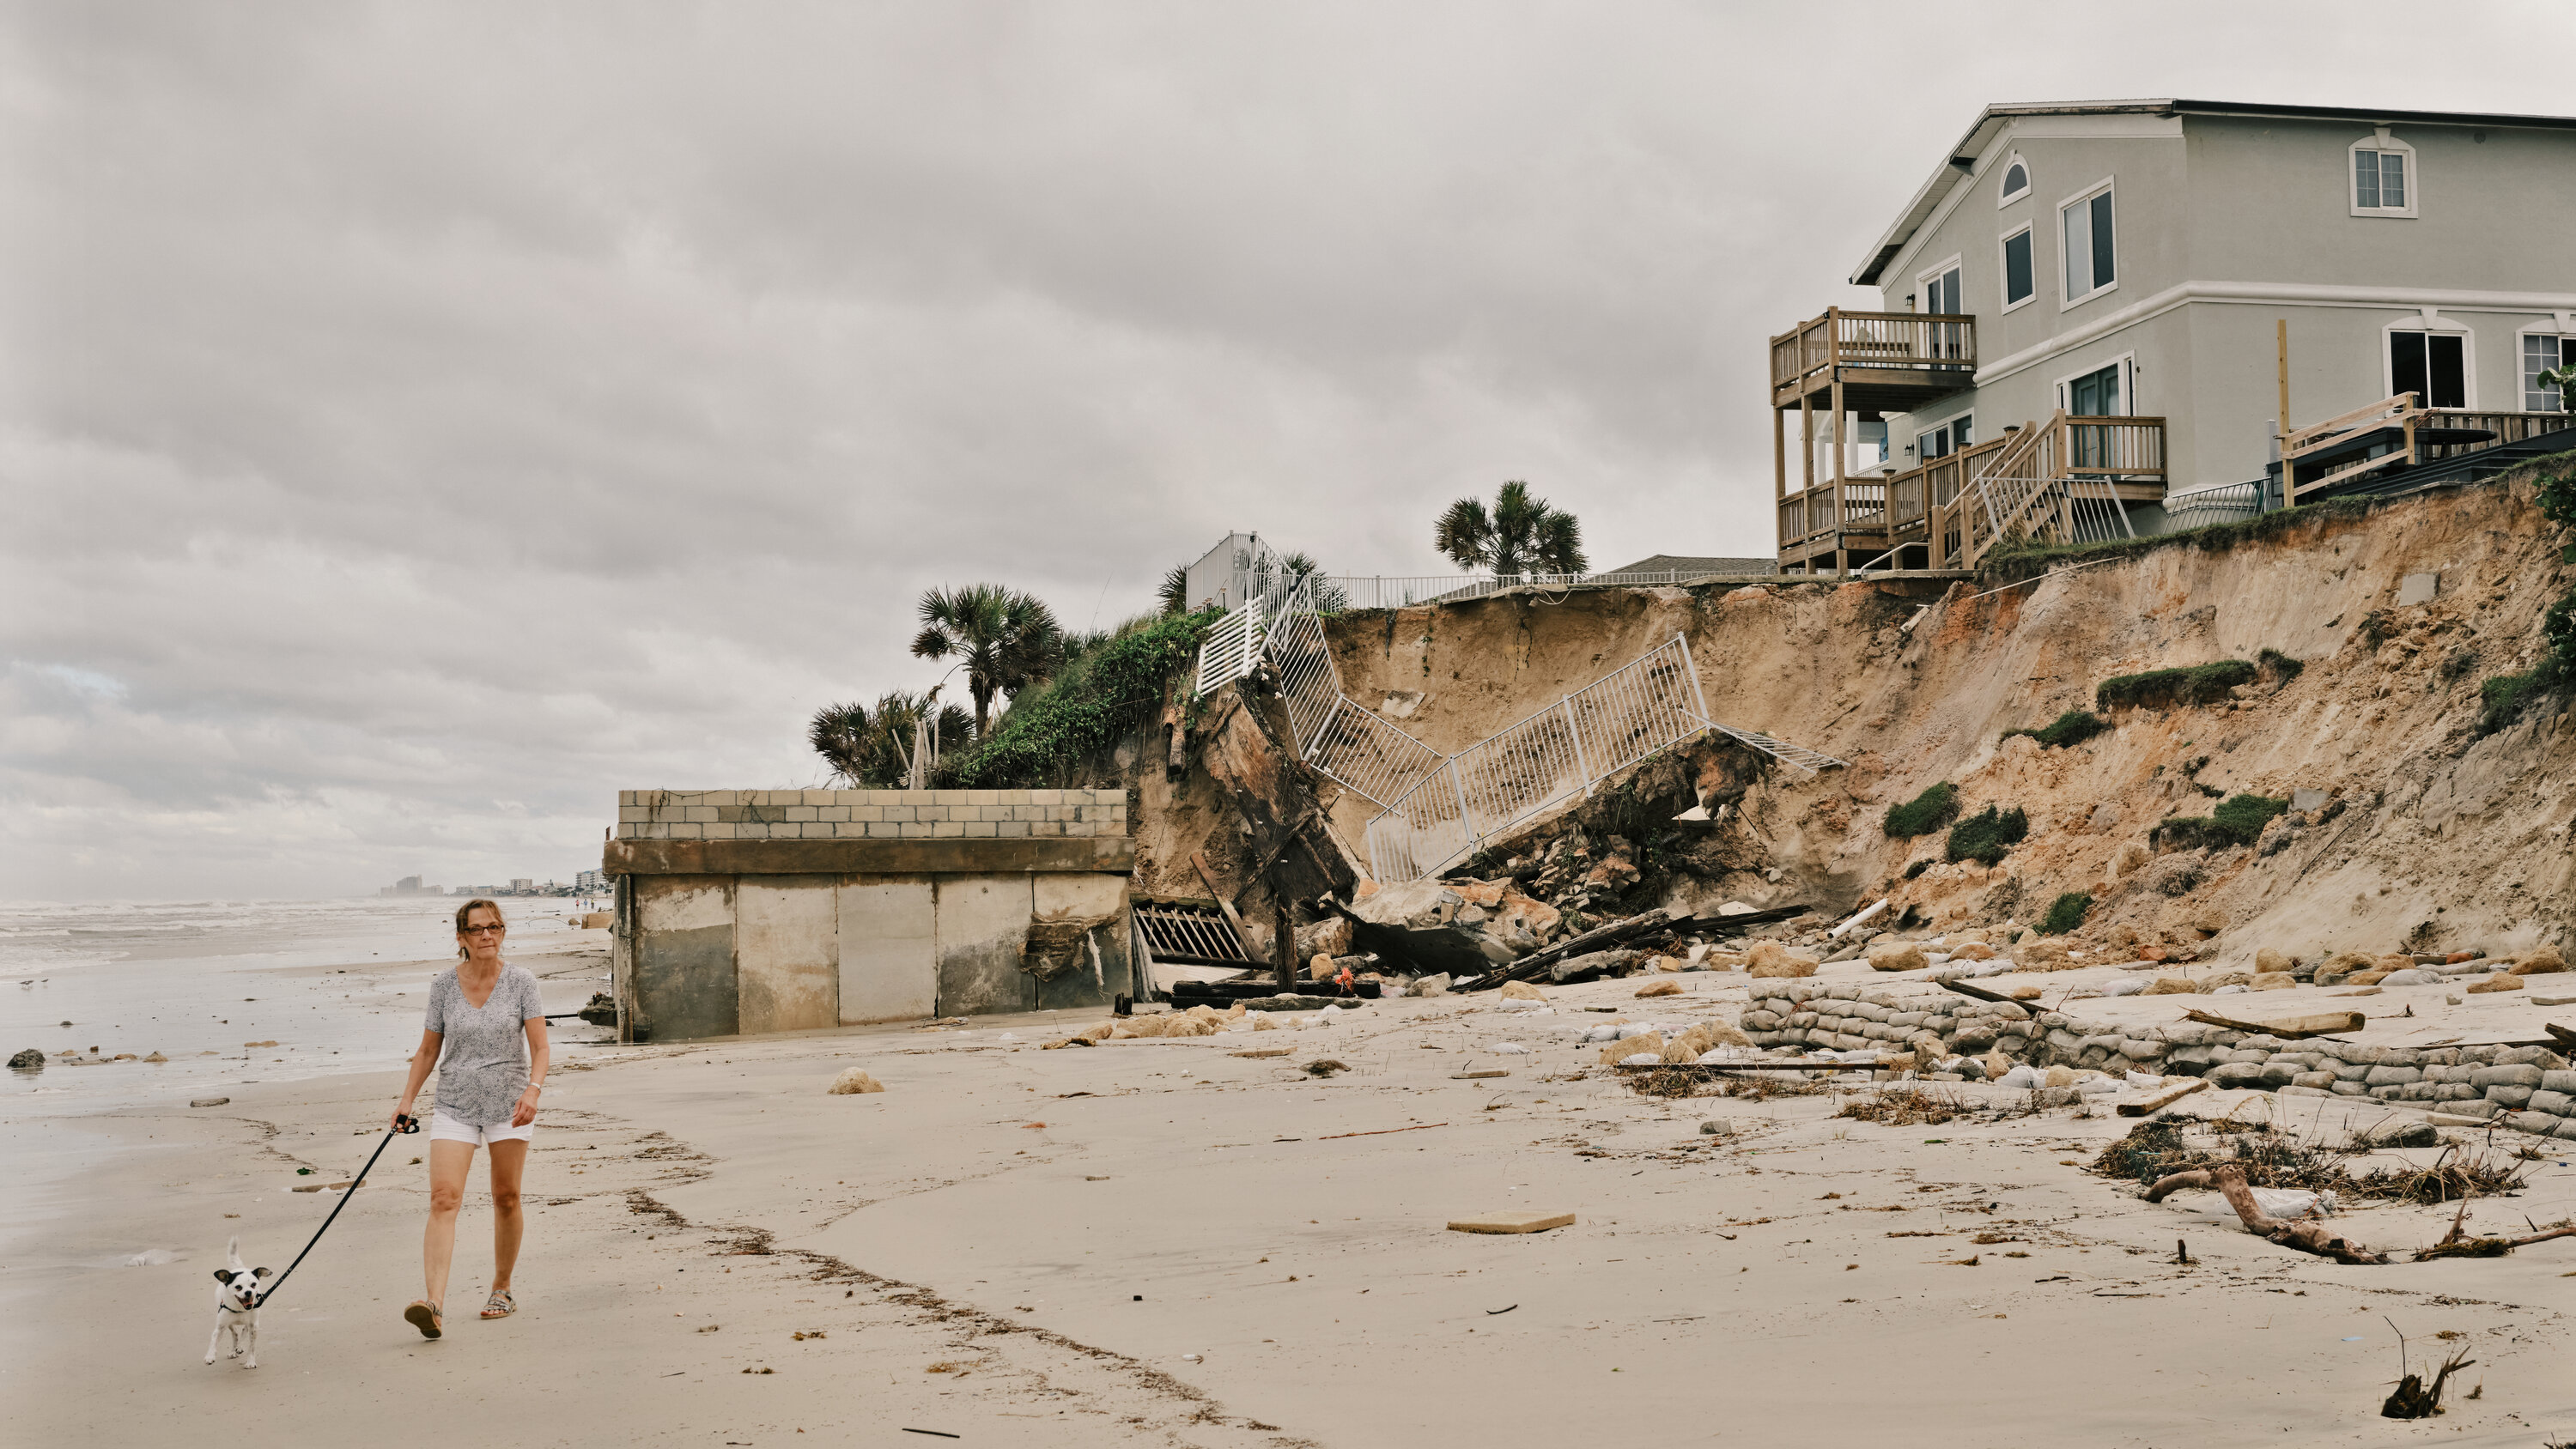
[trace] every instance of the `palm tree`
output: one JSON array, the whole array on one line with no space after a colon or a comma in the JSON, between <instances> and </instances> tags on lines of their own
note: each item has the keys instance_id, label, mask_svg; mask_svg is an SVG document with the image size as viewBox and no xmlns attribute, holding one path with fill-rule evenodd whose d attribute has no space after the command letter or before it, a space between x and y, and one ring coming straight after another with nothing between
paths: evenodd
<instances>
[{"instance_id":1,"label":"palm tree","mask_svg":"<svg viewBox=\"0 0 2576 1449\"><path fill-rule=\"evenodd\" d=\"M1435 523L1435 546L1463 570L1485 569L1501 578L1536 572L1579 574L1589 567L1581 546L1579 521L1531 494L1525 481L1509 481L1501 486L1490 514L1479 499L1458 499Z\"/></svg>"},{"instance_id":2,"label":"palm tree","mask_svg":"<svg viewBox=\"0 0 2576 1449\"><path fill-rule=\"evenodd\" d=\"M955 588L926 590L919 603L920 630L910 652L924 658L960 657L974 704L974 725L979 736L989 725L994 696L1011 696L1052 676L1064 659L1064 633L1046 603L1031 595L988 583Z\"/></svg>"},{"instance_id":3,"label":"palm tree","mask_svg":"<svg viewBox=\"0 0 2576 1449\"><path fill-rule=\"evenodd\" d=\"M1319 563L1301 551L1288 553L1281 560L1282 569L1293 579L1313 578L1308 590L1308 602L1318 613L1335 614L1346 611L1350 607L1347 591L1329 576L1321 575Z\"/></svg>"},{"instance_id":4,"label":"palm tree","mask_svg":"<svg viewBox=\"0 0 2576 1449\"><path fill-rule=\"evenodd\" d=\"M1173 615L1190 612L1190 605L1187 597L1189 568L1184 564L1173 566L1162 578L1156 590L1160 614Z\"/></svg>"},{"instance_id":5,"label":"palm tree","mask_svg":"<svg viewBox=\"0 0 2576 1449\"><path fill-rule=\"evenodd\" d=\"M858 703L828 705L814 715L809 728L809 741L840 781L854 788L891 788L906 785L919 744L917 726L926 719L933 727L936 751L950 751L970 743L975 738L974 723L963 708L953 704L934 707L934 696L894 691L881 696L874 709Z\"/></svg>"}]
</instances>

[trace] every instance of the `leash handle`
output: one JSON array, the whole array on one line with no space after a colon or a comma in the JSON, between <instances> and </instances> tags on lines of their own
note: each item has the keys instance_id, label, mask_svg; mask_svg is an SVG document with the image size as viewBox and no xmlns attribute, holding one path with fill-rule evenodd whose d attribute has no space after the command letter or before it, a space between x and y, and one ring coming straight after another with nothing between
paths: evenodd
<instances>
[{"instance_id":1,"label":"leash handle","mask_svg":"<svg viewBox=\"0 0 2576 1449\"><path fill-rule=\"evenodd\" d=\"M378 1159L397 1133L416 1133L420 1130L417 1118L407 1115L397 1115L397 1126L390 1129L329 1215L286 1270L267 1289L260 1293L257 1306L263 1306L271 1300L355 1194Z\"/></svg>"}]
</instances>

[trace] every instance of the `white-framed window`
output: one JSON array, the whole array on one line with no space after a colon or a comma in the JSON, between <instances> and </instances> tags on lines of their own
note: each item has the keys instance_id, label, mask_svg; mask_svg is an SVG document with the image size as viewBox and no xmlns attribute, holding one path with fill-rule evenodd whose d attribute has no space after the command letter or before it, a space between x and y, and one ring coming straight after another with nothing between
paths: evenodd
<instances>
[{"instance_id":1,"label":"white-framed window","mask_svg":"<svg viewBox=\"0 0 2576 1449\"><path fill-rule=\"evenodd\" d=\"M1912 451L1917 464L1927 463L1963 450L1972 445L1973 413L1967 413L1948 419L1930 429L1918 432Z\"/></svg>"},{"instance_id":2,"label":"white-framed window","mask_svg":"<svg viewBox=\"0 0 2576 1449\"><path fill-rule=\"evenodd\" d=\"M2105 363L2087 365L2083 371L2056 379L2054 389L2057 403L2073 416L2127 416L2136 414L2133 393L2134 354L2124 354Z\"/></svg>"},{"instance_id":3,"label":"white-framed window","mask_svg":"<svg viewBox=\"0 0 2576 1449\"><path fill-rule=\"evenodd\" d=\"M2576 365L2576 335L2551 331L2523 332L2519 338L2520 373L2523 412L2568 412L2563 387L2542 384L2539 379L2542 373Z\"/></svg>"},{"instance_id":4,"label":"white-framed window","mask_svg":"<svg viewBox=\"0 0 2576 1449\"><path fill-rule=\"evenodd\" d=\"M2003 311L2008 312L2030 302L2035 297L2035 233L2031 223L2026 222L2004 234L1999 243L1999 273L2002 284Z\"/></svg>"},{"instance_id":5,"label":"white-framed window","mask_svg":"<svg viewBox=\"0 0 2576 1449\"><path fill-rule=\"evenodd\" d=\"M1997 204L1999 209L2025 197L2029 193L2031 185L2030 170L2025 159L2016 153L2009 156L1999 181Z\"/></svg>"},{"instance_id":6,"label":"white-framed window","mask_svg":"<svg viewBox=\"0 0 2576 1449\"><path fill-rule=\"evenodd\" d=\"M2113 181L2108 177L2059 205L2065 301L2070 306L2117 287Z\"/></svg>"},{"instance_id":7,"label":"white-framed window","mask_svg":"<svg viewBox=\"0 0 2576 1449\"><path fill-rule=\"evenodd\" d=\"M2460 409L2472 407L2475 394L2473 334L2430 314L2391 325L2385 332L2386 382L2389 396L2412 392L2421 407Z\"/></svg>"},{"instance_id":8,"label":"white-framed window","mask_svg":"<svg viewBox=\"0 0 2576 1449\"><path fill-rule=\"evenodd\" d=\"M2372 136L2352 144L2346 173L2353 217L2416 218L2420 187L2413 148L2380 126Z\"/></svg>"},{"instance_id":9,"label":"white-framed window","mask_svg":"<svg viewBox=\"0 0 2576 1449\"><path fill-rule=\"evenodd\" d=\"M1963 315L1963 275L1960 257L1954 256L1918 274L1918 289L1925 302L1923 312L1936 315Z\"/></svg>"}]
</instances>

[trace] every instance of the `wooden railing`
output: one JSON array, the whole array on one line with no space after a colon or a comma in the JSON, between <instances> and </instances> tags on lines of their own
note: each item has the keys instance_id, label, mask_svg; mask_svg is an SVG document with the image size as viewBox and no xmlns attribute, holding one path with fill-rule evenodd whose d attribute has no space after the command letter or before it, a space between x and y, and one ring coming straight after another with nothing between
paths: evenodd
<instances>
[{"instance_id":1,"label":"wooden railing","mask_svg":"<svg viewBox=\"0 0 2576 1449\"><path fill-rule=\"evenodd\" d=\"M2006 539L2024 537L2043 542L2070 542L2127 532L2126 507L2160 497L2166 477L2165 420L2159 417L2071 416L2061 410L2044 423L2028 425L1965 451L1889 476L1826 482L1779 501L1778 537L1784 554L1820 541L1836 550L1850 546L1846 536L1861 535L1860 547L1894 548L1923 543L1934 566L1971 567Z\"/></svg>"},{"instance_id":2,"label":"wooden railing","mask_svg":"<svg viewBox=\"0 0 2576 1449\"><path fill-rule=\"evenodd\" d=\"M2419 395L2409 391L2289 433L2283 439L2284 464L2291 480L2291 501L2383 469L2462 456L2570 426L2566 413L2498 412L2418 407Z\"/></svg>"},{"instance_id":3,"label":"wooden railing","mask_svg":"<svg viewBox=\"0 0 2576 1449\"><path fill-rule=\"evenodd\" d=\"M1891 545L1930 541L1937 524L1947 530L1947 537L1936 542L1932 555L1936 561L1958 552L1955 521L1947 517L1973 467L2006 445L2003 437L1891 476L1823 483L1779 501L1778 540L1784 551L1811 538L1840 531L1885 534Z\"/></svg>"},{"instance_id":4,"label":"wooden railing","mask_svg":"<svg viewBox=\"0 0 2576 1449\"><path fill-rule=\"evenodd\" d=\"M1934 557L1972 568L1997 545L2016 536L2043 542L2069 542L2128 530L2121 487L2146 485L2160 493L2166 477L2163 418L2070 416L2061 409L2045 424L2027 427L1970 467L1963 490L1938 526L1957 543Z\"/></svg>"},{"instance_id":5,"label":"wooden railing","mask_svg":"<svg viewBox=\"0 0 2576 1449\"><path fill-rule=\"evenodd\" d=\"M1776 390L1822 369L1843 365L1902 371L1972 371L1976 365L1974 318L1970 315L1847 311L1836 308L1771 340L1771 380Z\"/></svg>"}]
</instances>

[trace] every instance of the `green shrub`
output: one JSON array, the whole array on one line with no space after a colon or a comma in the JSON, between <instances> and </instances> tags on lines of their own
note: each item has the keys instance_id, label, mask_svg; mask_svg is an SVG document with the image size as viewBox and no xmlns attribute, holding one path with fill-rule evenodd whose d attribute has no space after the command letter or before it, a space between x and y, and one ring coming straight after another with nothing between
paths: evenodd
<instances>
[{"instance_id":1,"label":"green shrub","mask_svg":"<svg viewBox=\"0 0 2576 1449\"><path fill-rule=\"evenodd\" d=\"M2161 849L2215 848L2230 845L2253 845L2270 821L2290 808L2287 800L2241 792L2224 800L2208 817L2168 817L2151 830L2150 839Z\"/></svg>"},{"instance_id":2,"label":"green shrub","mask_svg":"<svg viewBox=\"0 0 2576 1449\"><path fill-rule=\"evenodd\" d=\"M1980 813L1960 820L1950 828L1946 844L1946 859L1953 863L1968 859L1974 859L1991 866L2002 859L2008 847L2025 839L2028 833L2027 815L2019 808L2003 811L1991 804Z\"/></svg>"},{"instance_id":3,"label":"green shrub","mask_svg":"<svg viewBox=\"0 0 2576 1449\"><path fill-rule=\"evenodd\" d=\"M2253 682L2258 676L2257 666L2244 660L2223 660L2203 665L2144 672L2107 679L2097 686L2097 708L2152 707L2167 704L2191 706L2223 702L2232 687Z\"/></svg>"},{"instance_id":4,"label":"green shrub","mask_svg":"<svg viewBox=\"0 0 2576 1449\"><path fill-rule=\"evenodd\" d=\"M2488 677L2481 686L2482 709L2474 730L2477 736L2484 737L2508 726L2518 718L2527 704L2542 694L2546 687L2541 669L2520 674Z\"/></svg>"},{"instance_id":5,"label":"green shrub","mask_svg":"<svg viewBox=\"0 0 2576 1449\"><path fill-rule=\"evenodd\" d=\"M2248 793L2240 793L2225 800L2213 811L2212 819L2236 843L2250 845L2256 841L2270 821L2290 809L2289 800Z\"/></svg>"},{"instance_id":6,"label":"green shrub","mask_svg":"<svg viewBox=\"0 0 2576 1449\"><path fill-rule=\"evenodd\" d=\"M1883 826L1886 835L1893 838L1910 838L1933 833L1955 819L1959 808L1954 784L1945 781L1928 788L1911 801L1888 809Z\"/></svg>"},{"instance_id":7,"label":"green shrub","mask_svg":"<svg viewBox=\"0 0 2576 1449\"><path fill-rule=\"evenodd\" d=\"M2052 903L2042 923L2043 934L2061 935L2074 931L2082 925L2093 899L2088 893L2068 892L2060 895Z\"/></svg>"},{"instance_id":8,"label":"green shrub","mask_svg":"<svg viewBox=\"0 0 2576 1449\"><path fill-rule=\"evenodd\" d=\"M2296 679L2304 669L2304 662L2266 646L2258 653L2257 662L2263 671L2286 682Z\"/></svg>"},{"instance_id":9,"label":"green shrub","mask_svg":"<svg viewBox=\"0 0 2576 1449\"><path fill-rule=\"evenodd\" d=\"M2049 725L2039 729L2017 728L2005 730L1999 739L2007 739L2017 736L2028 736L2038 740L2043 747L2068 747L2082 742L2113 728L2110 722L2091 712L2082 710L2068 710Z\"/></svg>"},{"instance_id":10,"label":"green shrub","mask_svg":"<svg viewBox=\"0 0 2576 1449\"><path fill-rule=\"evenodd\" d=\"M959 788L1017 788L1054 786L1091 756L1106 749L1160 707L1169 680L1190 666L1204 631L1222 615L1212 609L1194 614L1160 616L1089 649L1048 683L1024 692L972 748L941 761L942 781Z\"/></svg>"}]
</instances>

